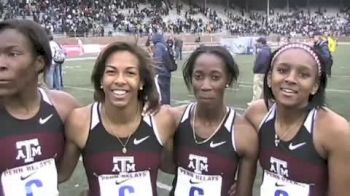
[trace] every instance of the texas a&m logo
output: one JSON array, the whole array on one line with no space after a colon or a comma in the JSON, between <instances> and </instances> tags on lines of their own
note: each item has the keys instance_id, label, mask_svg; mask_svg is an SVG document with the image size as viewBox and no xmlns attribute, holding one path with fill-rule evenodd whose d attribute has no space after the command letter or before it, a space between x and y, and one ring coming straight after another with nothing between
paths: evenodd
<instances>
[{"instance_id":1,"label":"texas a&m logo","mask_svg":"<svg viewBox=\"0 0 350 196\"><path fill-rule=\"evenodd\" d=\"M288 166L287 162L273 157L271 157L270 160L271 168L270 166L270 171L278 174L284 177L288 177Z\"/></svg>"},{"instance_id":2,"label":"texas a&m logo","mask_svg":"<svg viewBox=\"0 0 350 196\"><path fill-rule=\"evenodd\" d=\"M16 158L16 160L24 160L25 163L28 163L34 161L34 157L42 154L41 150L41 146L39 145L39 141L36 137L35 139L33 139L21 141L16 142L16 147L18 150Z\"/></svg>"},{"instance_id":3,"label":"texas a&m logo","mask_svg":"<svg viewBox=\"0 0 350 196\"><path fill-rule=\"evenodd\" d=\"M208 158L203 156L193 155L195 154L189 154L189 163L188 167L189 169L193 169L195 173L201 174L203 170L204 171L208 172Z\"/></svg>"},{"instance_id":4,"label":"texas a&m logo","mask_svg":"<svg viewBox=\"0 0 350 196\"><path fill-rule=\"evenodd\" d=\"M132 156L114 156L113 159L114 166L112 170L112 172L124 173L127 172L132 172L136 171L134 161L134 157Z\"/></svg>"}]
</instances>

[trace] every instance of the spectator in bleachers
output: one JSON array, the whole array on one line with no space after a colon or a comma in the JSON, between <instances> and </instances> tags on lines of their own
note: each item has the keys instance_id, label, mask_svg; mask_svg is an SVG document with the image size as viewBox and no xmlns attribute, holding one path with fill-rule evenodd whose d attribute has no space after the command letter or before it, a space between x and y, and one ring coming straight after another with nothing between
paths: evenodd
<instances>
[{"instance_id":1,"label":"spectator in bleachers","mask_svg":"<svg viewBox=\"0 0 350 196\"><path fill-rule=\"evenodd\" d=\"M163 32L176 33L196 33L201 32L212 33L221 32L226 29L227 31L237 35L258 34L264 35L275 34L286 36L292 33L305 36L309 32L315 30L316 28L333 32L344 35L350 34L350 10L345 8L341 10L334 16L329 15L325 11L321 9L314 12L295 9L289 12L278 12L274 10L270 15L268 21L266 14L253 11L242 10L240 14L238 10L226 10L226 18L219 17L220 10L199 5L192 2L187 10L182 5L177 5L173 13L171 11L173 7L169 1L149 1L149 5L141 9L141 2L144 6L145 0L107 0L94 2L86 0L72 0L62 3L58 0L53 0L49 1L41 0L24 4L19 0L12 0L7 2L3 7L4 19L19 17L26 17L31 16L33 20L55 33L61 33L71 36L104 36L104 32L111 30L115 32L132 33L149 33L148 29L152 29L156 26L161 28ZM173 14L175 19L167 20L162 16L169 16ZM200 17L193 17L200 14Z\"/></svg>"}]
</instances>

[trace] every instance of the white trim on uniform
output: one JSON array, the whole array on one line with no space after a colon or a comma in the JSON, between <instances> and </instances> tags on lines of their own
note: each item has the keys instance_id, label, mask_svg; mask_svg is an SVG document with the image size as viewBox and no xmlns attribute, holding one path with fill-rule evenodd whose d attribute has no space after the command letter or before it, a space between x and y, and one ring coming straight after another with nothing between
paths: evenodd
<instances>
[{"instance_id":1,"label":"white trim on uniform","mask_svg":"<svg viewBox=\"0 0 350 196\"><path fill-rule=\"evenodd\" d=\"M311 135L312 131L314 120L316 116L316 109L312 109L309 113L304 123L304 126L309 133L310 133Z\"/></svg>"},{"instance_id":2,"label":"white trim on uniform","mask_svg":"<svg viewBox=\"0 0 350 196\"><path fill-rule=\"evenodd\" d=\"M161 92L159 84L159 80L158 79L159 75L157 73L154 78L155 82L156 89L159 95L159 100L160 104L162 100Z\"/></svg>"},{"instance_id":3,"label":"white trim on uniform","mask_svg":"<svg viewBox=\"0 0 350 196\"><path fill-rule=\"evenodd\" d=\"M259 130L260 130L262 125L266 122L267 122L273 119L275 115L276 104L273 104L271 108L270 108L268 112L260 123L258 131Z\"/></svg>"},{"instance_id":4,"label":"white trim on uniform","mask_svg":"<svg viewBox=\"0 0 350 196\"><path fill-rule=\"evenodd\" d=\"M152 123L152 127L155 135L160 145L163 146L163 143L160 136L159 131L157 126L156 121L153 116L149 115L148 115Z\"/></svg>"},{"instance_id":5,"label":"white trim on uniform","mask_svg":"<svg viewBox=\"0 0 350 196\"><path fill-rule=\"evenodd\" d=\"M50 105L53 105L47 94L44 89L40 88L38 88L39 92L41 93L42 97L43 100Z\"/></svg>"},{"instance_id":6,"label":"white trim on uniform","mask_svg":"<svg viewBox=\"0 0 350 196\"><path fill-rule=\"evenodd\" d=\"M190 103L186 108L181 120L180 123L182 123L189 118L189 116L191 109L194 104L195 103Z\"/></svg>"},{"instance_id":7,"label":"white trim on uniform","mask_svg":"<svg viewBox=\"0 0 350 196\"><path fill-rule=\"evenodd\" d=\"M98 109L99 104L96 102L90 107L92 107L91 114L91 119L90 130L93 130L100 121L98 113L99 107Z\"/></svg>"},{"instance_id":8,"label":"white trim on uniform","mask_svg":"<svg viewBox=\"0 0 350 196\"><path fill-rule=\"evenodd\" d=\"M225 127L231 134L231 139L233 148L236 153L237 151L237 149L235 141L235 129L234 122L236 115L236 113L234 109L232 108L230 108L230 114L227 119L225 123Z\"/></svg>"}]
</instances>

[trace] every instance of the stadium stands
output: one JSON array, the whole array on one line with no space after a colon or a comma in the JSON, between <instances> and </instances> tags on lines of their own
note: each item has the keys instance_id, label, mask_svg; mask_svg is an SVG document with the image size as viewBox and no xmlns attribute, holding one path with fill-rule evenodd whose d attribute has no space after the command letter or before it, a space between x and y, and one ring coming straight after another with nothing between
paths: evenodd
<instances>
[{"instance_id":1,"label":"stadium stands","mask_svg":"<svg viewBox=\"0 0 350 196\"><path fill-rule=\"evenodd\" d=\"M223 5L209 5L205 8L201 5L193 3L191 5L182 2L177 5L172 5L169 1L155 0L135 0L131 1L125 0L105 0L101 1L81 0L73 0L63 1L55 0L47 1L43 0L33 1L27 1L24 5L23 1L17 0L9 0L5 3L1 3L0 8L2 19L15 18L29 18L39 23L49 30L57 34L80 37L93 36L109 36L123 34L136 34L145 35L160 29L164 32L179 33L229 33L235 35L269 35L274 34L286 36L290 36L297 35L306 36L312 31L316 30L326 32L330 32L336 35L350 35L350 11L349 7L330 6L326 8L317 7L305 8L281 9L271 9L268 20L265 11L252 10L248 11L242 8L228 8Z\"/></svg>"}]
</instances>

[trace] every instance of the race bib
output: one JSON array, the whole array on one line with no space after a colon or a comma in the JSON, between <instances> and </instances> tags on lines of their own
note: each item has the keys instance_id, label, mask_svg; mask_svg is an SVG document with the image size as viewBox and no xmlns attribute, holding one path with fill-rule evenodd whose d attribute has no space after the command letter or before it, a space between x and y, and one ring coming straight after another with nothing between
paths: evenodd
<instances>
[{"instance_id":1,"label":"race bib","mask_svg":"<svg viewBox=\"0 0 350 196\"><path fill-rule=\"evenodd\" d=\"M262 183L260 191L260 195L263 196L309 196L309 193L310 185L303 183L297 182L290 180L268 171L264 171L263 183Z\"/></svg>"},{"instance_id":2,"label":"race bib","mask_svg":"<svg viewBox=\"0 0 350 196\"><path fill-rule=\"evenodd\" d=\"M4 193L5 196L55 196L59 195L57 188L58 184L57 179L57 172L54 159L48 159L42 161L11 169L4 171L1 175L1 181Z\"/></svg>"},{"instance_id":3,"label":"race bib","mask_svg":"<svg viewBox=\"0 0 350 196\"><path fill-rule=\"evenodd\" d=\"M100 189L100 196L113 196L117 195L122 196L136 195L149 196L153 196L151 180L149 171L139 171L141 172L122 173L115 175L102 175L98 176L98 178Z\"/></svg>"},{"instance_id":4,"label":"race bib","mask_svg":"<svg viewBox=\"0 0 350 196\"><path fill-rule=\"evenodd\" d=\"M177 180L175 192L175 196L220 196L221 194L222 181L222 177L219 175L205 175L197 174L193 172L187 170L181 167L178 167L177 174Z\"/></svg>"}]
</instances>

